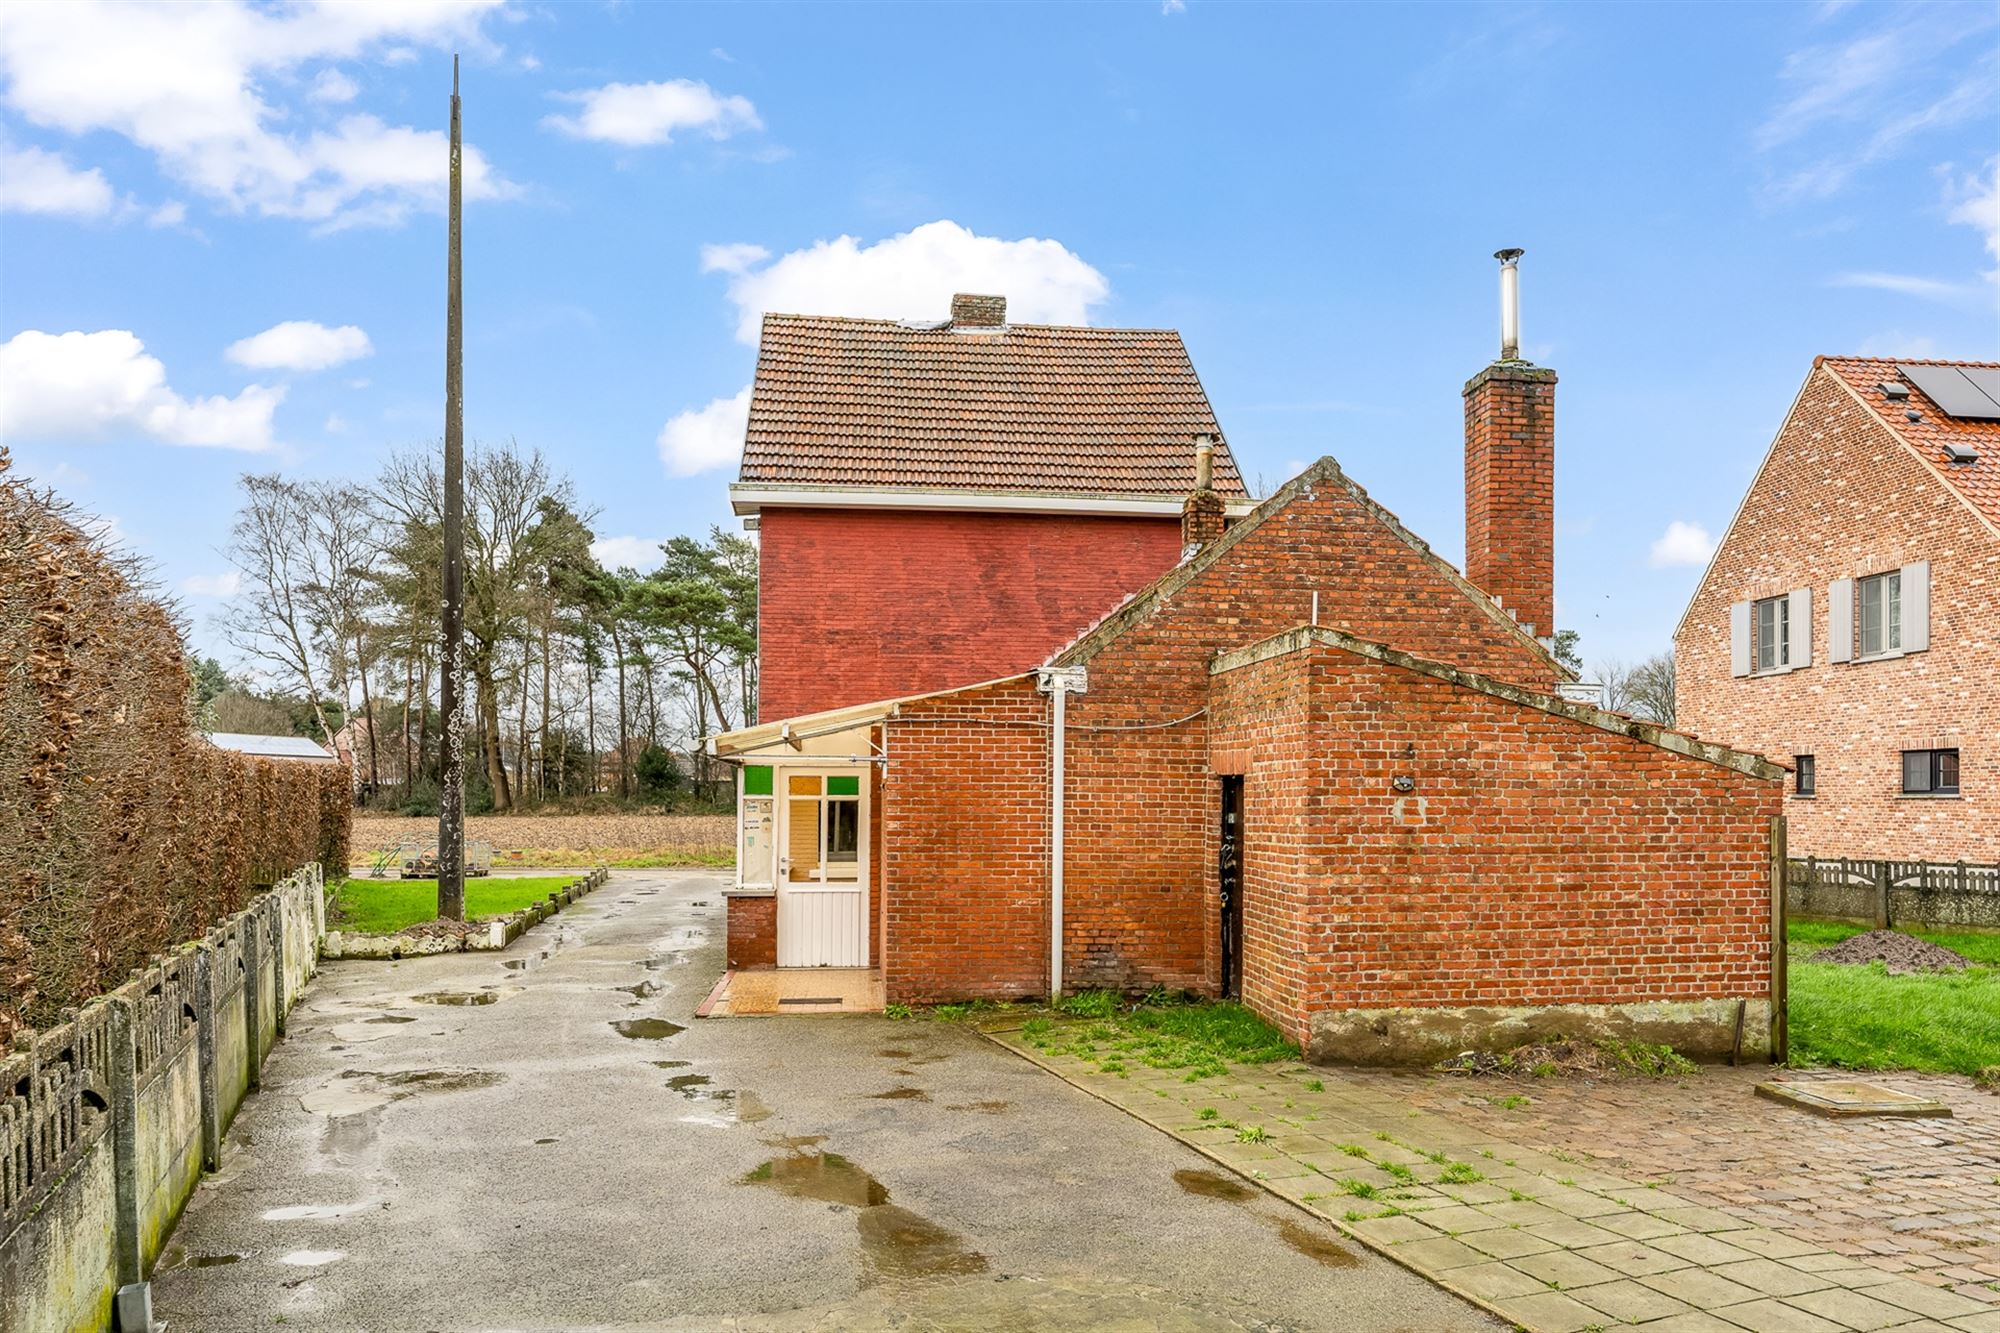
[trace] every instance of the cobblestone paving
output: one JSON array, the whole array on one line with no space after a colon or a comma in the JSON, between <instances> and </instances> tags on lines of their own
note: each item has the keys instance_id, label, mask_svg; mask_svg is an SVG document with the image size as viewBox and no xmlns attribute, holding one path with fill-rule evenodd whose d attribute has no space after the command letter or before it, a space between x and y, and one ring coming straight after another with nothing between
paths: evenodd
<instances>
[{"instance_id":1,"label":"cobblestone paving","mask_svg":"<svg viewBox=\"0 0 2000 1333\"><path fill-rule=\"evenodd\" d=\"M1993 1101L1961 1081L1921 1080L1922 1090L1954 1105L1958 1121L1835 1123L1753 1099L1750 1071L1714 1071L1667 1083L1566 1085L1345 1072L1285 1063L1190 1082L1184 1073L1131 1066L1121 1075L1026 1047L1016 1031L991 1030L993 1039L1317 1214L1435 1282L1539 1333L1642 1326L1654 1333L1837 1333L1846 1330L2000 1333L2000 1267L1993 1255L2000 1130ZM1570 1146L1582 1139L1599 1145L1590 1157Z\"/></svg>"}]
</instances>

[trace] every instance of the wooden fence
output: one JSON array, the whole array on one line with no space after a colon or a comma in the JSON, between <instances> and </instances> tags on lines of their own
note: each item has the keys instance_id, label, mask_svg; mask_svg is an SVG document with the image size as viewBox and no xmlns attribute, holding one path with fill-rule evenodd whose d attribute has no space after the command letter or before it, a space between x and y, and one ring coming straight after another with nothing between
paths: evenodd
<instances>
[{"instance_id":1,"label":"wooden fence","mask_svg":"<svg viewBox=\"0 0 2000 1333\"><path fill-rule=\"evenodd\" d=\"M1988 864L1808 857L1790 859L1787 868L1787 911L1790 916L1854 921L1885 929L1900 924L1945 928L2000 928L2000 865Z\"/></svg>"}]
</instances>

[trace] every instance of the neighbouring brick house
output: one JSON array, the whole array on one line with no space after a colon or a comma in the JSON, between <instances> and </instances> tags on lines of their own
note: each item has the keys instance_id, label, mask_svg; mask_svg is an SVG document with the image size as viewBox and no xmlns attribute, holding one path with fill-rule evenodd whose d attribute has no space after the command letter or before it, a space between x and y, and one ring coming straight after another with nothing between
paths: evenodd
<instances>
[{"instance_id":1,"label":"neighbouring brick house","mask_svg":"<svg viewBox=\"0 0 2000 1333\"><path fill-rule=\"evenodd\" d=\"M1819 357L1815 362L1675 633L1679 723L1794 768L1785 800L1793 855L1944 861L2000 862L2000 365Z\"/></svg>"},{"instance_id":2,"label":"neighbouring brick house","mask_svg":"<svg viewBox=\"0 0 2000 1333\"><path fill-rule=\"evenodd\" d=\"M1164 986L1240 996L1319 1059L1404 1060L1579 1028L1641 1035L1703 1053L1764 1048L1770 1031L1772 858L1783 771L1770 763L1555 697L1567 675L1551 656L1554 374L1507 355L1465 385L1468 563L1494 586L1475 587L1325 458L1237 518L1194 467L1169 566L1132 596L1111 595L1071 622L1039 658L878 698L780 715L714 740L743 773L743 852L728 914L731 967L821 963L880 967L891 1001L1009 998L1067 988ZM986 384L968 412L1035 400L1039 385L1022 379ZM782 654L829 651L774 636L765 622L764 678ZM840 893L822 888L834 848L845 858ZM1001 562L992 577L1033 580L1032 565Z\"/></svg>"}]
</instances>

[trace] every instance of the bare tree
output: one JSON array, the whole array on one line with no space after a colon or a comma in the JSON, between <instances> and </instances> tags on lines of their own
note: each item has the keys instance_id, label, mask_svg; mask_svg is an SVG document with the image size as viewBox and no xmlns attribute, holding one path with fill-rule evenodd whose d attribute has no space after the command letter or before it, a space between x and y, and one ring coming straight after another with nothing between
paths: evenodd
<instances>
[{"instance_id":1,"label":"bare tree","mask_svg":"<svg viewBox=\"0 0 2000 1333\"><path fill-rule=\"evenodd\" d=\"M314 590L324 585L327 577L324 554L309 538L315 506L306 487L275 475L246 474L240 482L245 500L233 525L227 554L242 577L239 594L217 621L232 647L305 695L323 737L330 741L334 732L325 707L321 683L332 675L327 652L341 641L323 622L324 609Z\"/></svg>"},{"instance_id":2,"label":"bare tree","mask_svg":"<svg viewBox=\"0 0 2000 1333\"><path fill-rule=\"evenodd\" d=\"M1644 660L1632 669L1628 690L1632 700L1634 715L1671 727L1676 725L1676 667L1673 651L1669 649Z\"/></svg>"}]
</instances>

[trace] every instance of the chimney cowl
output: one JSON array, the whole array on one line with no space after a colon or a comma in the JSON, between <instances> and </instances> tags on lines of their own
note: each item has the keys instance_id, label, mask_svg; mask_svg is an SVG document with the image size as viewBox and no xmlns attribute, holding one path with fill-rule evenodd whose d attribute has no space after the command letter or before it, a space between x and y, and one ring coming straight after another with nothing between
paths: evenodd
<instances>
[{"instance_id":1,"label":"chimney cowl","mask_svg":"<svg viewBox=\"0 0 2000 1333\"><path fill-rule=\"evenodd\" d=\"M961 294L953 295L951 302L951 321L954 328L1001 328L1006 326L1006 297L1001 295Z\"/></svg>"},{"instance_id":2,"label":"chimney cowl","mask_svg":"<svg viewBox=\"0 0 2000 1333\"><path fill-rule=\"evenodd\" d=\"M1204 492L1213 491L1213 460L1217 437L1210 433L1201 433L1194 436L1195 464L1195 491Z\"/></svg>"},{"instance_id":3,"label":"chimney cowl","mask_svg":"<svg viewBox=\"0 0 2000 1333\"><path fill-rule=\"evenodd\" d=\"M1516 361L1520 359L1519 281L1518 264L1525 251L1520 248L1505 248L1495 252L1494 257L1501 263L1501 350L1499 360L1504 361Z\"/></svg>"}]
</instances>

